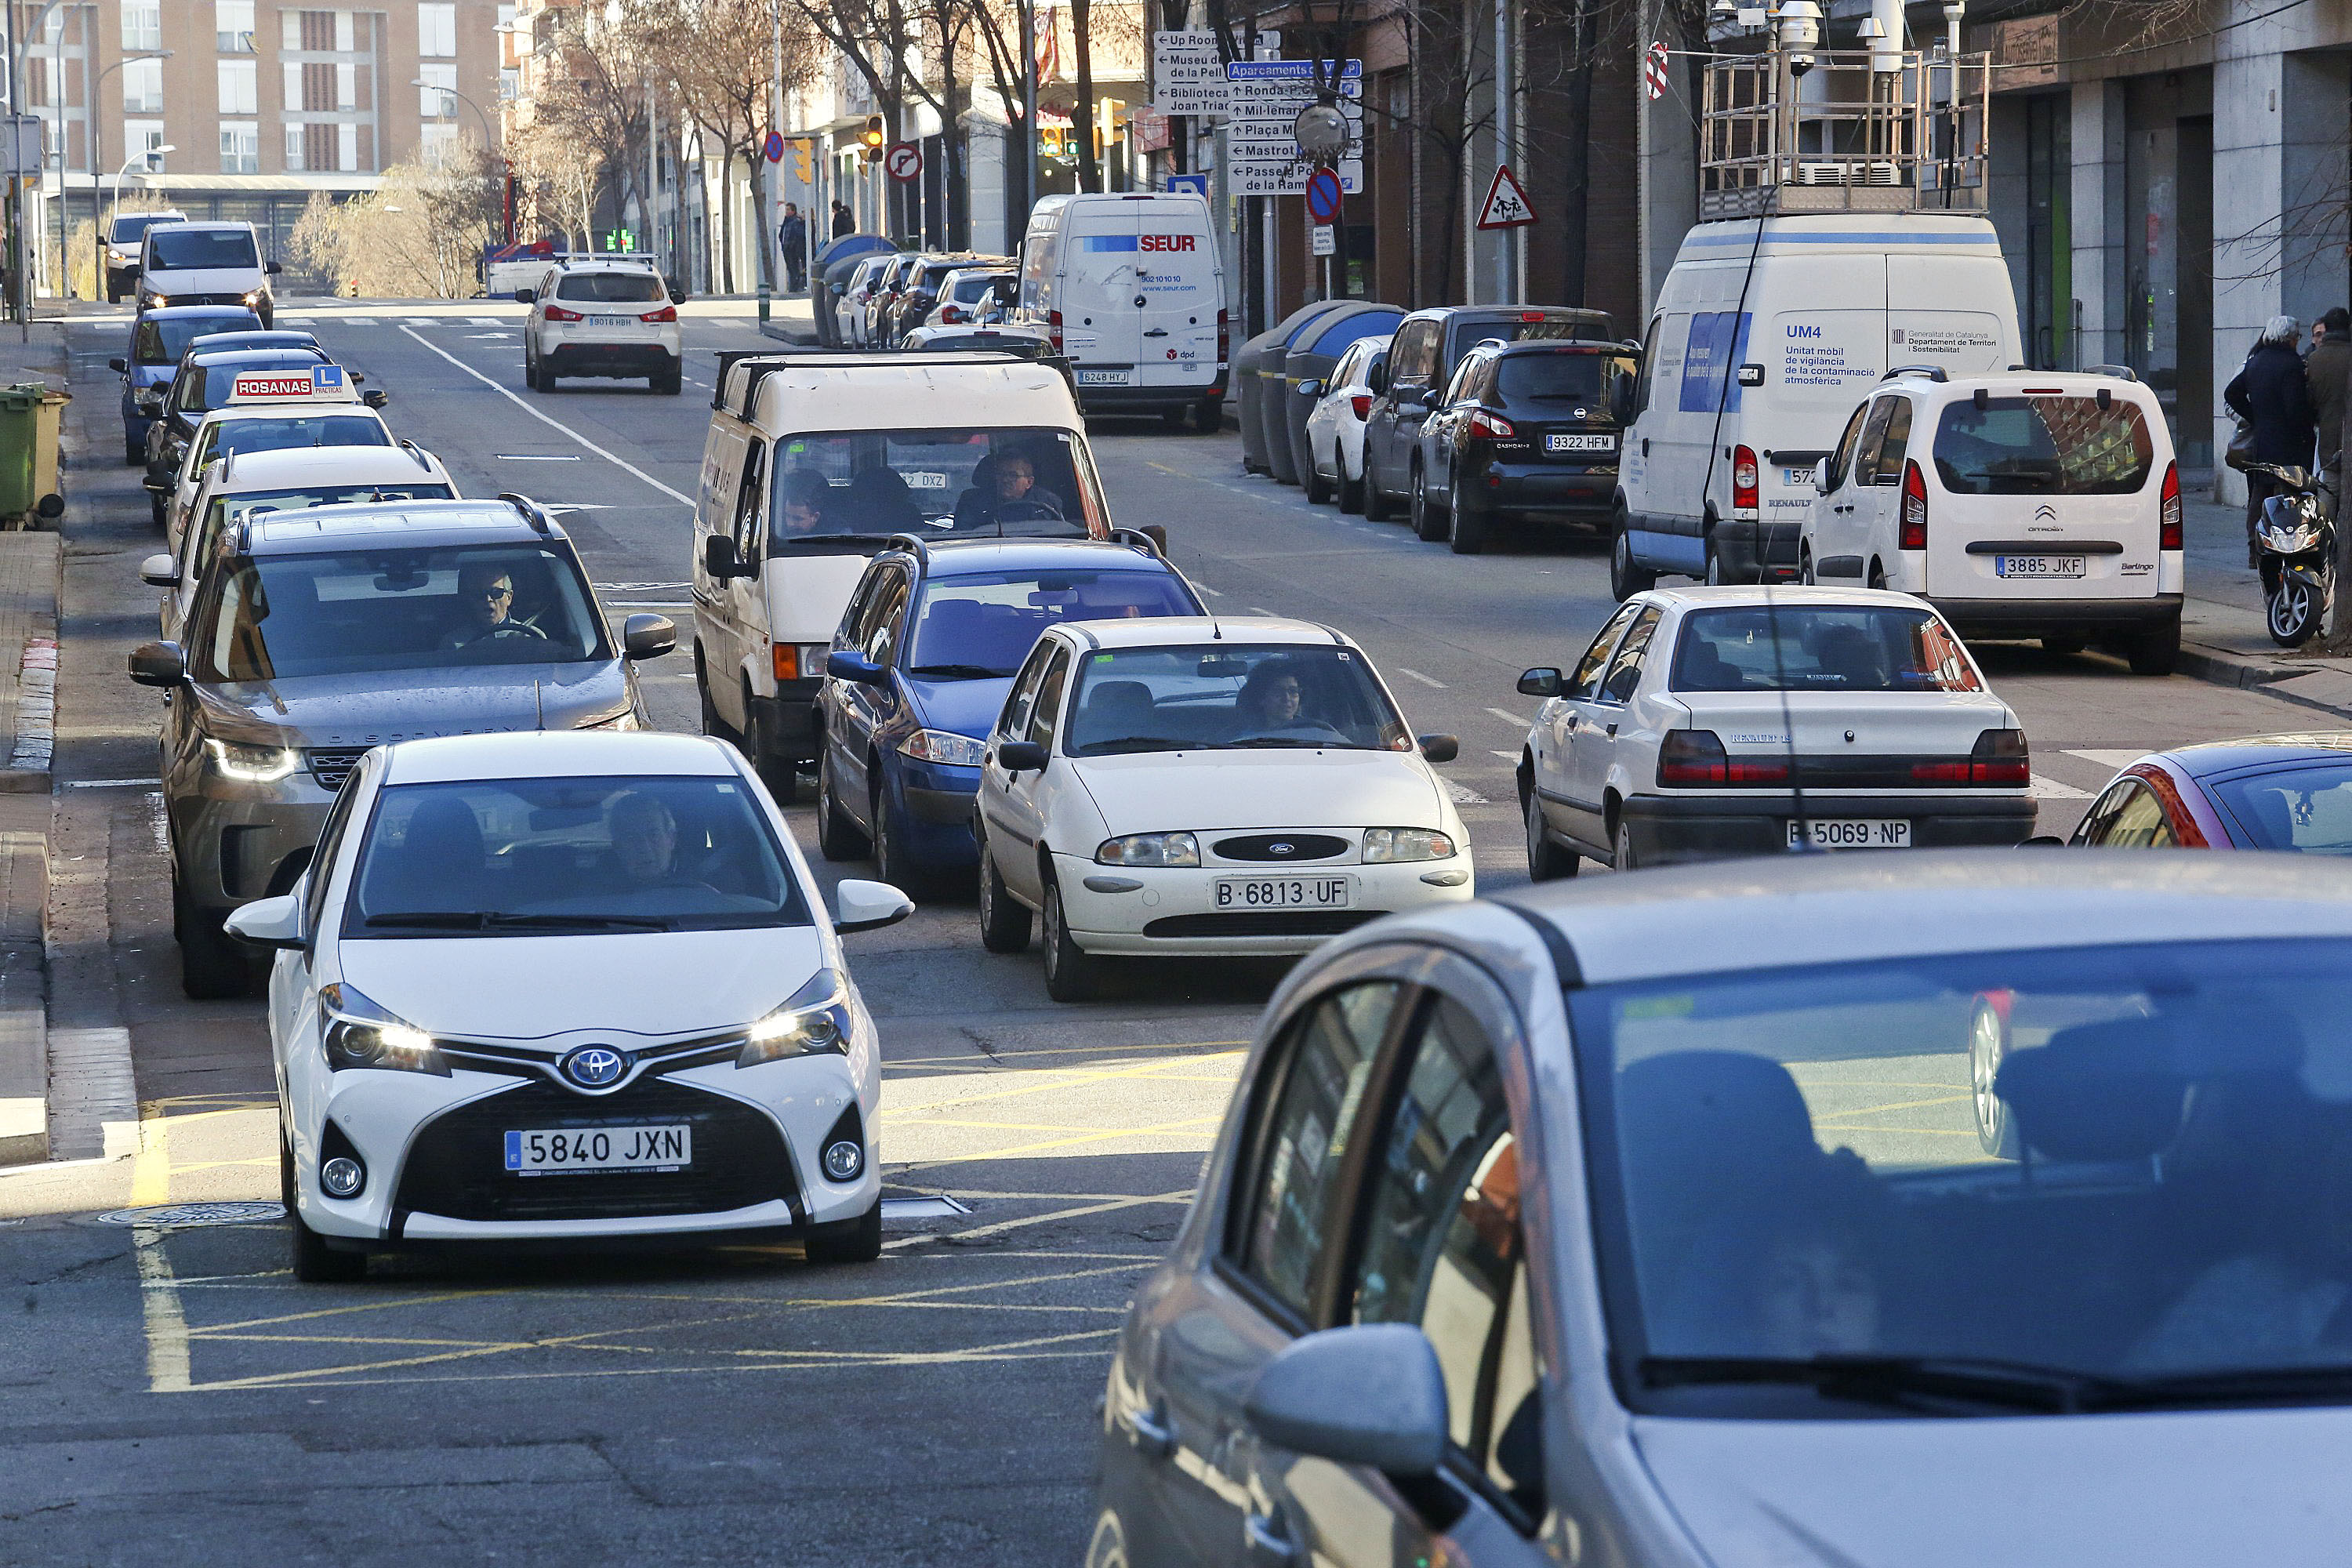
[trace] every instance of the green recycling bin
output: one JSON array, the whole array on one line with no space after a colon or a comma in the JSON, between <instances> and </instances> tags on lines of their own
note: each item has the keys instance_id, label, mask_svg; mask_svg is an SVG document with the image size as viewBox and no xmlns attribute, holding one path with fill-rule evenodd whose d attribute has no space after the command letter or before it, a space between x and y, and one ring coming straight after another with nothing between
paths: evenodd
<instances>
[{"instance_id":1,"label":"green recycling bin","mask_svg":"<svg viewBox=\"0 0 2352 1568\"><path fill-rule=\"evenodd\" d=\"M37 525L37 519L57 517L63 509L58 491L58 447L63 408L71 395L49 389L44 383L30 383L0 389L0 525L20 528Z\"/></svg>"}]
</instances>

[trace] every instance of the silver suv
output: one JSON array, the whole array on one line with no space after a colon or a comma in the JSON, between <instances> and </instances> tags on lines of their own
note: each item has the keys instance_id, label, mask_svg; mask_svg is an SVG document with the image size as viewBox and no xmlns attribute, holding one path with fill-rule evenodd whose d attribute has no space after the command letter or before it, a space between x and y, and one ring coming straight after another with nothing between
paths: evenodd
<instances>
[{"instance_id":1,"label":"silver suv","mask_svg":"<svg viewBox=\"0 0 2352 1568\"><path fill-rule=\"evenodd\" d=\"M646 721L632 661L670 652L677 634L665 616L629 616L617 646L570 540L533 502L510 495L495 501L442 500L344 505L268 513L223 530L202 563L182 642L150 642L130 654L131 679L170 692L161 739L161 771L173 865L174 922L184 990L192 998L234 995L251 988L261 973L256 956L222 931L223 918L241 903L289 891L305 869L337 793L359 758L374 746L415 737L541 729L640 729Z\"/></svg>"}]
</instances>

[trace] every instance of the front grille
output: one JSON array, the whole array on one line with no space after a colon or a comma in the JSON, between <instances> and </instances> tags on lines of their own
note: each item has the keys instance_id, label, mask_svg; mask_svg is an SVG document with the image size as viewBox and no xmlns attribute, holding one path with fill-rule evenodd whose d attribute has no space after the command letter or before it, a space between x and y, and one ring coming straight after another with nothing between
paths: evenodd
<instances>
[{"instance_id":1,"label":"front grille","mask_svg":"<svg viewBox=\"0 0 2352 1568\"><path fill-rule=\"evenodd\" d=\"M245 294L236 292L220 293L185 293L173 290L168 296L172 306L226 305L247 305Z\"/></svg>"},{"instance_id":2,"label":"front grille","mask_svg":"<svg viewBox=\"0 0 2352 1568\"><path fill-rule=\"evenodd\" d=\"M1388 910L1305 911L1257 911L1190 914L1164 917L1147 923L1142 933L1147 937L1281 936L1336 935L1379 918Z\"/></svg>"},{"instance_id":3,"label":"front grille","mask_svg":"<svg viewBox=\"0 0 2352 1568\"><path fill-rule=\"evenodd\" d=\"M1330 858L1348 852L1351 841L1332 835L1271 833L1231 837L1215 842L1212 847L1216 855L1227 860L1298 862Z\"/></svg>"},{"instance_id":4,"label":"front grille","mask_svg":"<svg viewBox=\"0 0 2352 1568\"><path fill-rule=\"evenodd\" d=\"M772 1121L751 1106L672 1081L646 1080L593 1101L551 1083L528 1083L448 1111L420 1130L403 1165L394 1208L471 1221L557 1220L718 1213L782 1198L802 1211L788 1150ZM692 1161L685 1170L520 1176L503 1168L505 1131L683 1123L691 1127Z\"/></svg>"},{"instance_id":5,"label":"front grille","mask_svg":"<svg viewBox=\"0 0 2352 1568\"><path fill-rule=\"evenodd\" d=\"M305 755L316 783L331 792L340 792L359 761L372 748L362 747L310 748Z\"/></svg>"}]
</instances>

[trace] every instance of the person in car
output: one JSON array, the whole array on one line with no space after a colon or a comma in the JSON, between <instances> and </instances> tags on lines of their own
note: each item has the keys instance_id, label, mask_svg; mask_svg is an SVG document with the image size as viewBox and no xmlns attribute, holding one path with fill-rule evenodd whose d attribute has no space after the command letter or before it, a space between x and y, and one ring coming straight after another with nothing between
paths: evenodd
<instances>
[{"instance_id":1,"label":"person in car","mask_svg":"<svg viewBox=\"0 0 2352 1568\"><path fill-rule=\"evenodd\" d=\"M1066 516L1059 496L1037 485L1034 460L1019 451L1007 451L982 459L973 468L971 484L959 496L954 515L966 522L1012 522L1038 520L1059 520Z\"/></svg>"},{"instance_id":2,"label":"person in car","mask_svg":"<svg viewBox=\"0 0 2352 1568\"><path fill-rule=\"evenodd\" d=\"M514 590L511 574L504 567L488 562L461 565L458 575L459 624L444 635L441 645L445 650L455 650L494 639L518 637L544 638L544 635L534 626L513 617Z\"/></svg>"},{"instance_id":3,"label":"person in car","mask_svg":"<svg viewBox=\"0 0 2352 1568\"><path fill-rule=\"evenodd\" d=\"M688 887L716 892L707 883L680 870L676 861L679 836L675 816L660 799L633 789L617 795L607 807L608 827L615 863L627 888L637 889Z\"/></svg>"},{"instance_id":4,"label":"person in car","mask_svg":"<svg viewBox=\"0 0 2352 1568\"><path fill-rule=\"evenodd\" d=\"M785 476L781 518L787 537L804 537L824 531L824 513L832 499L832 487L820 472L807 468L794 468Z\"/></svg>"}]
</instances>

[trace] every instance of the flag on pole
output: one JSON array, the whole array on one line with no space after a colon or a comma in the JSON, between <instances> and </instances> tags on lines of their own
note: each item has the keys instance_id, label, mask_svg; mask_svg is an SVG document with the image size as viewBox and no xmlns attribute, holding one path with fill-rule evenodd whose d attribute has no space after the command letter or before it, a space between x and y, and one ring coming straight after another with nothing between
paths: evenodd
<instances>
[{"instance_id":1,"label":"flag on pole","mask_svg":"<svg viewBox=\"0 0 2352 1568\"><path fill-rule=\"evenodd\" d=\"M1664 96L1668 87L1668 50L1663 42L1654 42L1645 52L1643 72L1647 97L1653 101Z\"/></svg>"}]
</instances>

